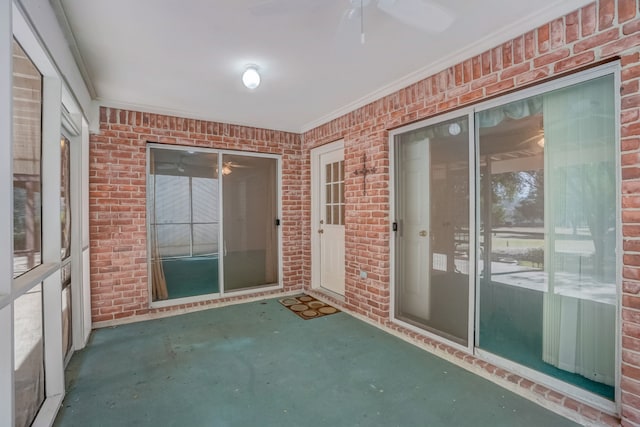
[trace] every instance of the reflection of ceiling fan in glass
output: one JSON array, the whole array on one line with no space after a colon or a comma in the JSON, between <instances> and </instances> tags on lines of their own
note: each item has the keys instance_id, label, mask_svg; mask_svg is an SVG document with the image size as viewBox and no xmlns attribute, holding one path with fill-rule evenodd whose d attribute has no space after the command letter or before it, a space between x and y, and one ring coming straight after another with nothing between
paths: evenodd
<instances>
[{"instance_id":1,"label":"reflection of ceiling fan in glass","mask_svg":"<svg viewBox=\"0 0 640 427\"><path fill-rule=\"evenodd\" d=\"M178 162L174 162L160 161L155 163L155 168L159 171L175 172L184 173L186 170L207 169L211 170L211 164L202 164L188 159L191 157L181 156ZM248 168L249 166L236 163L232 161L224 161L222 167L222 175L228 175L232 173L235 168ZM215 174L218 175L218 169L216 164L215 169Z\"/></svg>"},{"instance_id":2,"label":"reflection of ceiling fan in glass","mask_svg":"<svg viewBox=\"0 0 640 427\"><path fill-rule=\"evenodd\" d=\"M249 166L236 163L232 161L225 161L227 162L223 162L222 171L222 175L228 175L232 173L233 169L238 168L249 168ZM217 172L217 167L216 169L216 174Z\"/></svg>"}]
</instances>

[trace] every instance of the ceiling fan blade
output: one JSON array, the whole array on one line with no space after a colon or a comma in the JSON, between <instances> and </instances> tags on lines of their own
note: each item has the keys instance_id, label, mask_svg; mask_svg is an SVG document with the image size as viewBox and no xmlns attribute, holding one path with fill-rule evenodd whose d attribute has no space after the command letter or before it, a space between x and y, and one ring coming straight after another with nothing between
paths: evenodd
<instances>
[{"instance_id":1,"label":"ceiling fan blade","mask_svg":"<svg viewBox=\"0 0 640 427\"><path fill-rule=\"evenodd\" d=\"M340 20L335 32L337 40L341 45L345 40L349 40L355 37L359 29L359 24L355 24L360 22L360 18L361 12L360 8L351 7L347 9L343 12Z\"/></svg>"},{"instance_id":2,"label":"ceiling fan blade","mask_svg":"<svg viewBox=\"0 0 640 427\"><path fill-rule=\"evenodd\" d=\"M251 168L251 166L242 164L236 163L232 161L227 161L229 162L224 162L224 166L226 166L232 168Z\"/></svg>"},{"instance_id":3,"label":"ceiling fan blade","mask_svg":"<svg viewBox=\"0 0 640 427\"><path fill-rule=\"evenodd\" d=\"M378 8L400 21L415 28L429 32L437 33L445 30L454 22L454 16L449 10L431 1L423 0L378 0Z\"/></svg>"},{"instance_id":4,"label":"ceiling fan blade","mask_svg":"<svg viewBox=\"0 0 640 427\"><path fill-rule=\"evenodd\" d=\"M170 170L177 169L178 166L174 163L161 163L159 162L155 164L155 168L158 170Z\"/></svg>"},{"instance_id":5,"label":"ceiling fan blade","mask_svg":"<svg viewBox=\"0 0 640 427\"><path fill-rule=\"evenodd\" d=\"M257 2L248 8L252 15L259 16L265 16L303 13L309 11L314 5L314 0L263 0Z\"/></svg>"},{"instance_id":6,"label":"ceiling fan blade","mask_svg":"<svg viewBox=\"0 0 640 427\"><path fill-rule=\"evenodd\" d=\"M362 12L361 8L359 7L354 7L347 9L344 13L342 19L345 20L359 20L361 16Z\"/></svg>"}]
</instances>

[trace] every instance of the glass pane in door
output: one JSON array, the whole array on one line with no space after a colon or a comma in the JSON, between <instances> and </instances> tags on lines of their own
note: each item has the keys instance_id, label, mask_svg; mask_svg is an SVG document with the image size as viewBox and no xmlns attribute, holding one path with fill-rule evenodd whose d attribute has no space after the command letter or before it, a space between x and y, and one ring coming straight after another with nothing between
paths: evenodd
<instances>
[{"instance_id":1,"label":"glass pane in door","mask_svg":"<svg viewBox=\"0 0 640 427\"><path fill-rule=\"evenodd\" d=\"M226 291L231 291L275 284L278 280L277 230L276 226L277 212L277 159L224 154L222 158L223 202L224 270L224 287Z\"/></svg>"},{"instance_id":2,"label":"glass pane in door","mask_svg":"<svg viewBox=\"0 0 640 427\"><path fill-rule=\"evenodd\" d=\"M479 348L612 400L615 396L616 366L616 238L618 231L616 221L616 122L614 77L610 75L482 111L477 114L480 170L479 203L481 223L479 262Z\"/></svg>"},{"instance_id":3,"label":"glass pane in door","mask_svg":"<svg viewBox=\"0 0 640 427\"><path fill-rule=\"evenodd\" d=\"M396 271L395 286L396 300L395 315L398 319L466 346L468 341L469 282L469 151L468 120L466 116L457 119L440 123L404 133L396 137L396 220L399 226L396 236Z\"/></svg>"},{"instance_id":4,"label":"glass pane in door","mask_svg":"<svg viewBox=\"0 0 640 427\"><path fill-rule=\"evenodd\" d=\"M152 292L154 301L219 293L219 272L218 235L219 224L218 177L218 157L216 153L168 149L150 148L150 159L148 199L150 241Z\"/></svg>"}]
</instances>

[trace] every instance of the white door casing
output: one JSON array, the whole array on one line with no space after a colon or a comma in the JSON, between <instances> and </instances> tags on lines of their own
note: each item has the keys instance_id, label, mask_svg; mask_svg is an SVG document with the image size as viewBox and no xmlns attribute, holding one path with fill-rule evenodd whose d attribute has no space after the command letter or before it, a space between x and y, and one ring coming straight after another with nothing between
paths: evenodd
<instances>
[{"instance_id":1,"label":"white door casing","mask_svg":"<svg viewBox=\"0 0 640 427\"><path fill-rule=\"evenodd\" d=\"M343 141L314 149L311 155L312 169L312 287L324 289L340 295L344 295L345 289L345 236L344 161Z\"/></svg>"}]
</instances>

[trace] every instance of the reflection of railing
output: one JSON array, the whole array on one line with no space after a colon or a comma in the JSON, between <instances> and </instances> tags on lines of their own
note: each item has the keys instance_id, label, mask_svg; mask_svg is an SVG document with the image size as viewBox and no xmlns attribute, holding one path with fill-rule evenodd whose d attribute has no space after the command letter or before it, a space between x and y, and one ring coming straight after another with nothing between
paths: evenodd
<instances>
[{"instance_id":1,"label":"reflection of railing","mask_svg":"<svg viewBox=\"0 0 640 427\"><path fill-rule=\"evenodd\" d=\"M158 240L158 248L162 258L184 258L193 257L195 255L200 256L215 255L219 253L217 237L218 239L217 226L219 225L219 221L214 221L210 222L172 222L150 223L151 228L156 228L156 232L151 234ZM189 244L163 245L162 242L160 228L166 226L188 226L189 230L188 234L189 240ZM195 242L194 244L195 238L194 226L216 226L210 241ZM163 249L171 248L176 249L185 247L188 246L189 250L189 254L162 256ZM194 247L206 246L211 246L212 250L206 253L198 251L194 251Z\"/></svg>"}]
</instances>

